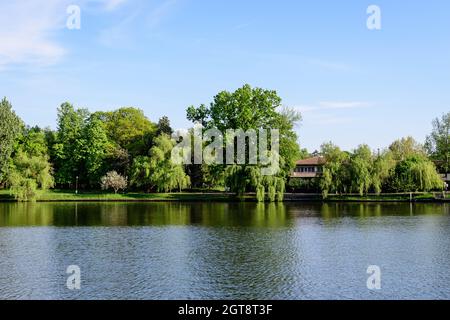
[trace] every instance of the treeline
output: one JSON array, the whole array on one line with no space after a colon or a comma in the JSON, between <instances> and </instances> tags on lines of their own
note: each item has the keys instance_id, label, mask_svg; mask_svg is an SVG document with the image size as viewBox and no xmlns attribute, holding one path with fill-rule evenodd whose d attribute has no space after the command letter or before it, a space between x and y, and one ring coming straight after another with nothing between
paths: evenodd
<instances>
[{"instance_id":1,"label":"treeline","mask_svg":"<svg viewBox=\"0 0 450 320\"><path fill-rule=\"evenodd\" d=\"M411 137L403 138L395 141L385 150L373 152L368 145L363 144L351 152L342 150L331 142L322 144L319 154L326 160L321 176L310 180L291 179L288 186L292 189L303 189L321 191L325 198L331 193L336 194L357 193L362 196L367 193L396 192L416 192L436 190L442 190L447 187L438 173L450 173L450 112L433 121L433 128L424 145L417 142Z\"/></svg>"},{"instance_id":2,"label":"treeline","mask_svg":"<svg viewBox=\"0 0 450 320\"><path fill-rule=\"evenodd\" d=\"M188 120L201 123L205 129L216 128L223 132L229 129L280 129L279 155L280 169L276 175L266 176L261 174L261 165L190 164L186 165L174 164L171 160L171 152L177 142L170 137L173 132L168 118L164 117L154 122L147 118L141 109L129 107L107 112L93 112L64 102L57 110L57 130L26 126L14 112L11 105L5 98L0 104L0 186L9 189L18 200L34 199L40 190L52 188L64 189L129 191L164 192L187 189L228 190L242 196L246 192L255 192L258 200L282 201L286 184L297 160L308 155L307 151L299 148L294 127L301 119L301 115L293 109L282 107L280 98L275 91L260 89L246 85L233 92L223 91L217 94L209 105L189 106L186 111ZM450 114L434 121L432 132L423 147L410 138L397 141L384 151L374 153L364 144L352 152L343 151L331 143L322 145L321 152L327 160L322 177L314 181L325 196L330 193L398 191L412 191L442 189L442 182L439 177L434 163L438 163L440 170L448 172L450 155L449 140Z\"/></svg>"},{"instance_id":3,"label":"treeline","mask_svg":"<svg viewBox=\"0 0 450 320\"><path fill-rule=\"evenodd\" d=\"M157 122L150 121L140 109L129 107L107 112L90 112L86 109L76 108L69 103L64 103L57 109L57 130L26 126L14 112L5 97L0 104L0 125L2 129L0 145L0 183L5 188L9 188L18 200L27 200L35 198L38 191L50 188L66 189L119 190L132 190L150 192L167 192L189 188L229 190L241 195L247 191L257 191L259 199L263 200L267 197L272 200L283 198L285 182L299 155L296 135L293 129L295 123L301 119L299 114L287 109L279 110L282 101L275 92L246 85L234 92L221 91L209 106L192 107L187 108L187 117L194 122L200 121L206 128L215 127L220 130L239 129L280 128L280 158L281 169L277 175L272 177L263 177L257 165L178 165L171 162L171 153L176 141L170 138L173 130L167 117L163 117Z\"/></svg>"},{"instance_id":4,"label":"treeline","mask_svg":"<svg viewBox=\"0 0 450 320\"><path fill-rule=\"evenodd\" d=\"M444 184L437 171L435 165L427 155L424 148L411 137L406 137L393 142L386 150L374 152L366 145L361 145L351 152L342 151L339 147L331 143L321 145L321 151L327 162L324 166L322 177L316 182L325 198L330 193L357 193L362 196L370 192L378 194L382 192L414 192L436 190L443 190Z\"/></svg>"}]
</instances>

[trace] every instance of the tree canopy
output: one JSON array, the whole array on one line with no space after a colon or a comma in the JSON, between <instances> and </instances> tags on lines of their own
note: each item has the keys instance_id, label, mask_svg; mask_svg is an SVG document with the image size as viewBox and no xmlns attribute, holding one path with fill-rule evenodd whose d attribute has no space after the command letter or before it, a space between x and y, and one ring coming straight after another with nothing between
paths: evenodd
<instances>
[{"instance_id":1,"label":"tree canopy","mask_svg":"<svg viewBox=\"0 0 450 320\"><path fill-rule=\"evenodd\" d=\"M23 127L24 126L22 121L15 113L12 109L10 102L4 97L0 103L0 172L0 184L4 182L7 177L10 164L10 157L14 147L15 143L22 133Z\"/></svg>"},{"instance_id":2,"label":"tree canopy","mask_svg":"<svg viewBox=\"0 0 450 320\"><path fill-rule=\"evenodd\" d=\"M438 161L438 168L444 173L450 173L450 111L449 113L443 114L441 118L437 118L433 120L432 124L433 128L431 133L426 139L425 147L428 153L432 159Z\"/></svg>"}]
</instances>

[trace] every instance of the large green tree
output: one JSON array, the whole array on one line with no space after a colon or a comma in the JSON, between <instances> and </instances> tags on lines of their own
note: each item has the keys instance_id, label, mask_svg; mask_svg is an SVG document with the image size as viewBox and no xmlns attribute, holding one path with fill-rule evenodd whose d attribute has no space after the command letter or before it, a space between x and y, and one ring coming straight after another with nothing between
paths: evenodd
<instances>
[{"instance_id":1,"label":"large green tree","mask_svg":"<svg viewBox=\"0 0 450 320\"><path fill-rule=\"evenodd\" d=\"M402 138L395 141L389 146L389 151L395 161L401 161L406 159L411 156L416 155L426 155L424 147L413 138L409 136L409 137Z\"/></svg>"},{"instance_id":2,"label":"large green tree","mask_svg":"<svg viewBox=\"0 0 450 320\"><path fill-rule=\"evenodd\" d=\"M343 151L337 146L331 142L328 142L321 145L321 154L325 157L326 163L323 168L322 176L320 182L320 187L325 198L327 197L329 193L344 192L349 192L349 172L348 168L349 160L349 154Z\"/></svg>"},{"instance_id":3,"label":"large green tree","mask_svg":"<svg viewBox=\"0 0 450 320\"><path fill-rule=\"evenodd\" d=\"M132 175L131 180L132 185L139 187L145 187L149 189L154 189L160 192L168 192L175 189L180 191L190 185L190 180L188 175L186 174L182 165L176 164L171 160L171 153L175 143L168 135L163 134L155 138L154 145L150 150L149 156L141 156L134 159L131 171Z\"/></svg>"},{"instance_id":4,"label":"large green tree","mask_svg":"<svg viewBox=\"0 0 450 320\"><path fill-rule=\"evenodd\" d=\"M15 113L12 109L10 102L4 97L0 103L0 172L0 185L8 178L8 172L10 164L10 156L13 151L15 143L22 133L23 127L23 123L19 117Z\"/></svg>"},{"instance_id":5,"label":"large green tree","mask_svg":"<svg viewBox=\"0 0 450 320\"><path fill-rule=\"evenodd\" d=\"M54 186L54 182L53 173L53 169L49 161L48 148L46 143L45 134L39 127L25 129L23 134L18 141L15 148L10 166L10 171L8 181L10 186L10 190L17 200L22 201L32 200L36 197L38 189L45 190Z\"/></svg>"},{"instance_id":6,"label":"large green tree","mask_svg":"<svg viewBox=\"0 0 450 320\"><path fill-rule=\"evenodd\" d=\"M349 167L350 171L352 191L359 193L361 196L369 191L369 189L372 185L372 178L373 160L372 153L368 145L360 145L353 153L350 157Z\"/></svg>"},{"instance_id":7,"label":"large green tree","mask_svg":"<svg viewBox=\"0 0 450 320\"><path fill-rule=\"evenodd\" d=\"M87 178L84 167L86 141L84 138L84 132L89 114L88 109L75 109L72 104L65 102L58 109L57 119L58 123L56 142L53 146L55 157L56 182L63 185L69 185L75 182L76 175L83 179Z\"/></svg>"},{"instance_id":8,"label":"large green tree","mask_svg":"<svg viewBox=\"0 0 450 320\"><path fill-rule=\"evenodd\" d=\"M275 176L285 181L293 168L300 153L294 126L301 119L300 114L292 109L281 107L281 98L277 95L276 91L259 88L253 88L249 85L245 85L233 92L223 91L217 94L209 106L201 105L197 108L192 106L187 109L187 118L192 121L201 123L206 129L215 128L222 132L225 137L223 141L227 141L226 133L227 129L240 129L245 132L251 129L255 130L264 129L278 129L280 134L279 149L279 155L280 170ZM256 165L240 164L242 165L223 166L228 186L231 190L240 194L246 191L261 189L263 185L262 179L255 179L253 175L254 170L246 167L252 167ZM247 149L245 159L249 157Z\"/></svg>"},{"instance_id":9,"label":"large green tree","mask_svg":"<svg viewBox=\"0 0 450 320\"><path fill-rule=\"evenodd\" d=\"M433 128L431 134L427 137L425 145L426 150L433 160L437 160L438 168L444 173L450 172L450 112L443 115L440 119L438 118L434 119L432 124Z\"/></svg>"},{"instance_id":10,"label":"large green tree","mask_svg":"<svg viewBox=\"0 0 450 320\"><path fill-rule=\"evenodd\" d=\"M101 176L107 171L108 167L106 160L114 151L114 145L109 141L105 125L96 117L91 117L88 122L84 130L85 150L84 149L85 165L86 171L88 175L88 180L91 186L98 185Z\"/></svg>"},{"instance_id":11,"label":"large green tree","mask_svg":"<svg viewBox=\"0 0 450 320\"><path fill-rule=\"evenodd\" d=\"M443 188L443 182L437 172L434 164L429 159L422 155L417 154L409 156L403 160L399 161L396 165L390 178L390 186L393 191L400 192L415 192L419 191L442 190Z\"/></svg>"},{"instance_id":12,"label":"large green tree","mask_svg":"<svg viewBox=\"0 0 450 320\"><path fill-rule=\"evenodd\" d=\"M96 112L95 116L99 118L104 124L110 140L117 144L119 147L128 151L132 157L146 154L150 147L157 130L157 125L149 120L144 114L143 110L132 107L119 108L121 109L108 112Z\"/></svg>"}]
</instances>

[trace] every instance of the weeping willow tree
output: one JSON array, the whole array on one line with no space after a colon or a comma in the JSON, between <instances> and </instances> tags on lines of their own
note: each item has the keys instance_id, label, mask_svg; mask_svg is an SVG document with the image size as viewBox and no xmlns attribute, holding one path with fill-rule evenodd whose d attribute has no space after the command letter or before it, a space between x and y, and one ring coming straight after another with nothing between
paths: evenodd
<instances>
[{"instance_id":1,"label":"weeping willow tree","mask_svg":"<svg viewBox=\"0 0 450 320\"><path fill-rule=\"evenodd\" d=\"M52 174L52 169L50 164L45 156L39 156L31 155L20 150L15 156L10 170L9 181L11 194L19 201L25 201L34 200L36 197L38 189L46 190L54 186L54 180Z\"/></svg>"},{"instance_id":2,"label":"weeping willow tree","mask_svg":"<svg viewBox=\"0 0 450 320\"><path fill-rule=\"evenodd\" d=\"M179 191L190 186L190 178L186 174L182 165L176 164L171 160L171 152L176 142L166 134L162 134L155 138L154 145L150 150L149 157L144 156L138 157L134 160L131 170L131 184L137 187L147 186L148 190L155 189L159 192L169 192L175 189Z\"/></svg>"},{"instance_id":3,"label":"weeping willow tree","mask_svg":"<svg viewBox=\"0 0 450 320\"><path fill-rule=\"evenodd\" d=\"M432 190L442 190L444 184L436 170L435 165L430 160L423 156L417 155L413 155L397 163L393 172L390 185L393 190L399 192L429 191Z\"/></svg>"},{"instance_id":4,"label":"weeping willow tree","mask_svg":"<svg viewBox=\"0 0 450 320\"><path fill-rule=\"evenodd\" d=\"M322 196L327 199L329 193L336 192L336 193L349 191L350 186L349 182L349 171L348 169L349 157L348 153L344 152L337 146L330 142L322 144L321 149L321 154L326 158L326 163L323 168L323 173L319 183L322 191Z\"/></svg>"},{"instance_id":5,"label":"weeping willow tree","mask_svg":"<svg viewBox=\"0 0 450 320\"><path fill-rule=\"evenodd\" d=\"M372 184L372 176L373 160L372 153L368 145L361 145L352 153L349 163L349 168L351 180L351 187L352 191L357 192L361 196L368 192Z\"/></svg>"},{"instance_id":6,"label":"weeping willow tree","mask_svg":"<svg viewBox=\"0 0 450 320\"><path fill-rule=\"evenodd\" d=\"M395 161L390 153L386 152L385 153L377 156L373 163L372 176L372 186L376 194L380 194L382 192L383 186L387 183L392 171L395 167Z\"/></svg>"},{"instance_id":7,"label":"weeping willow tree","mask_svg":"<svg viewBox=\"0 0 450 320\"><path fill-rule=\"evenodd\" d=\"M267 200L271 202L279 201L283 201L285 189L285 181L282 177L266 175L261 175L261 168L258 166L249 166L231 165L226 168L225 175L225 181L231 192L235 192L241 199L246 191L254 189L256 193L256 200L259 202L263 202Z\"/></svg>"}]
</instances>

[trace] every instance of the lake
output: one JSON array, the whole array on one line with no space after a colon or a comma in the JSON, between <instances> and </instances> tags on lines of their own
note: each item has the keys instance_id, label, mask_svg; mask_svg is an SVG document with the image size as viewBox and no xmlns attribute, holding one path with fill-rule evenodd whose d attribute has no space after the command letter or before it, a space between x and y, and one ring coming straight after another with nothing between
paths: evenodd
<instances>
[{"instance_id":1,"label":"lake","mask_svg":"<svg viewBox=\"0 0 450 320\"><path fill-rule=\"evenodd\" d=\"M450 206L446 204L372 203L296 203L274 204L204 202L200 203L0 203L0 299L450 299ZM81 273L81 289L69 290L65 284L69 275L65 272L70 265L79 266ZM369 290L367 286L368 266L380 267L381 290Z\"/></svg>"}]
</instances>

